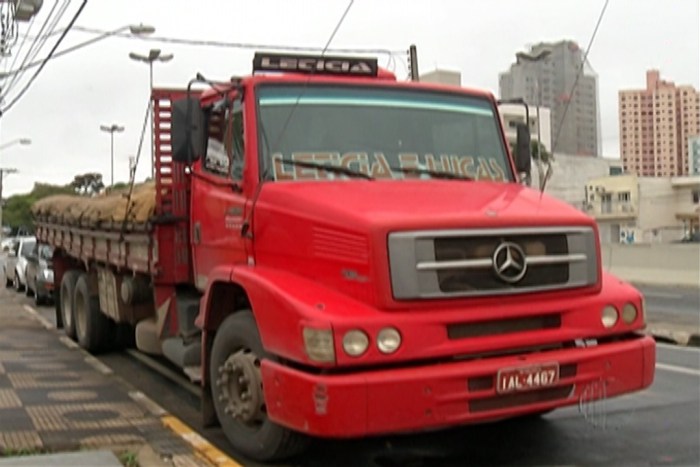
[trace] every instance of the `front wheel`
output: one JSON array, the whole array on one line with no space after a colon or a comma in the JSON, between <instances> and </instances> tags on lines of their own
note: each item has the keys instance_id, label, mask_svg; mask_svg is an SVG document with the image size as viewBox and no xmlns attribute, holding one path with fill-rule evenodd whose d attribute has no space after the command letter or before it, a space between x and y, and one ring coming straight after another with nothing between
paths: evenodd
<instances>
[{"instance_id":1,"label":"front wheel","mask_svg":"<svg viewBox=\"0 0 700 467\"><path fill-rule=\"evenodd\" d=\"M247 309L228 316L217 330L211 353L210 366L210 383L213 400L218 419L227 437L233 446L243 454L260 461L268 461L289 457L303 451L309 442L309 438L274 423L267 417L263 391L260 364L262 358L272 358L263 348L252 312Z\"/></svg>"}]
</instances>

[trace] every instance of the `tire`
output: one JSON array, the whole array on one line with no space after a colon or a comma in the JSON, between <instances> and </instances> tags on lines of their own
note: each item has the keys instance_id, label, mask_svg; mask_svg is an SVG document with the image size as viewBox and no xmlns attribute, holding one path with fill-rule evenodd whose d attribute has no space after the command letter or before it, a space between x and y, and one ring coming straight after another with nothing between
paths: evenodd
<instances>
[{"instance_id":1,"label":"tire","mask_svg":"<svg viewBox=\"0 0 700 467\"><path fill-rule=\"evenodd\" d=\"M15 273L13 281L13 285L16 291L16 292L20 292L24 291L24 287L21 283L19 279L19 276L17 271L15 271Z\"/></svg>"},{"instance_id":2,"label":"tire","mask_svg":"<svg viewBox=\"0 0 700 467\"><path fill-rule=\"evenodd\" d=\"M3 270L4 274L3 274L5 278L5 284L6 288L10 288L13 287L13 281L9 277L6 270Z\"/></svg>"},{"instance_id":3,"label":"tire","mask_svg":"<svg viewBox=\"0 0 700 467\"><path fill-rule=\"evenodd\" d=\"M210 385L216 413L225 434L234 448L249 457L259 461L267 461L283 459L302 452L311 440L303 435L276 424L268 419L264 409L265 405L262 396L262 382L259 376L259 363L262 358L274 358L264 351L256 324L251 311L243 310L228 316L219 327L214 339L209 365L210 369ZM224 373L232 375L238 380L238 374L248 377L245 393L260 393L256 420L245 422L235 418L229 413L234 406L228 401L232 398L237 399L239 404L252 404L234 396L242 390L232 390L232 386L240 387L240 384L222 384ZM251 362L257 369L258 378L251 378L249 373L227 373L227 367L236 358ZM256 401L256 395L251 398ZM233 381L232 377L226 381Z\"/></svg>"},{"instance_id":4,"label":"tire","mask_svg":"<svg viewBox=\"0 0 700 467\"><path fill-rule=\"evenodd\" d=\"M30 288L29 284L29 280L27 278L27 283L25 287L25 293L27 297L31 297L35 295L34 291Z\"/></svg>"},{"instance_id":5,"label":"tire","mask_svg":"<svg viewBox=\"0 0 700 467\"><path fill-rule=\"evenodd\" d=\"M111 343L111 338L112 322L100 310L98 296L90 295L88 283L88 275L83 273L79 277L75 285L73 300L73 304L74 320L76 339L81 347L91 353L96 353L108 349Z\"/></svg>"},{"instance_id":6,"label":"tire","mask_svg":"<svg viewBox=\"0 0 700 467\"><path fill-rule=\"evenodd\" d=\"M61 317L61 322L63 326L65 334L72 339L75 339L75 323L73 310L74 306L74 293L76 282L81 273L80 271L75 270L65 271L63 275L60 288L60 293L58 294L56 306Z\"/></svg>"},{"instance_id":7,"label":"tire","mask_svg":"<svg viewBox=\"0 0 700 467\"><path fill-rule=\"evenodd\" d=\"M61 310L61 302L60 291L58 296L54 295L52 300L54 306L56 326L58 330L64 327L63 316Z\"/></svg>"},{"instance_id":8,"label":"tire","mask_svg":"<svg viewBox=\"0 0 700 467\"><path fill-rule=\"evenodd\" d=\"M34 292L34 301L36 306L42 306L46 301L43 296L41 296L38 292Z\"/></svg>"}]
</instances>

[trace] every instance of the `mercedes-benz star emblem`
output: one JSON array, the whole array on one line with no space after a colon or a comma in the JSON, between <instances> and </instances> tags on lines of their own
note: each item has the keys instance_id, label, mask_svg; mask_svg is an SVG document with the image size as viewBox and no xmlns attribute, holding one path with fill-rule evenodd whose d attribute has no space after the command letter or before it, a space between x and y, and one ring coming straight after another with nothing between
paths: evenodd
<instances>
[{"instance_id":1,"label":"mercedes-benz star emblem","mask_svg":"<svg viewBox=\"0 0 700 467\"><path fill-rule=\"evenodd\" d=\"M517 283L525 276L527 269L526 257L522 248L517 244L512 242L504 241L498 245L494 252L492 257L493 261L493 267L496 274L503 281L509 283Z\"/></svg>"}]
</instances>

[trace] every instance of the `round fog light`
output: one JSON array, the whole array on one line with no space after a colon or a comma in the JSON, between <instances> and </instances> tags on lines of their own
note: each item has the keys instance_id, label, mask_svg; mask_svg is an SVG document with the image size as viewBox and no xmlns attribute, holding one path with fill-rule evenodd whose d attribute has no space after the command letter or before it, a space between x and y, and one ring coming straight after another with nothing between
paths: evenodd
<instances>
[{"instance_id":1,"label":"round fog light","mask_svg":"<svg viewBox=\"0 0 700 467\"><path fill-rule=\"evenodd\" d=\"M362 330L350 330L343 336L343 350L349 355L355 357L362 355L367 349L369 345L369 338Z\"/></svg>"},{"instance_id":2,"label":"round fog light","mask_svg":"<svg viewBox=\"0 0 700 467\"><path fill-rule=\"evenodd\" d=\"M609 306L604 307L601 314L601 319L602 323L605 328L611 328L617 323L618 319L618 313L616 308L611 305L607 305Z\"/></svg>"},{"instance_id":3,"label":"round fog light","mask_svg":"<svg viewBox=\"0 0 700 467\"><path fill-rule=\"evenodd\" d=\"M401 336L398 330L394 328L383 328L379 333L377 337L377 346L380 351L385 354L389 354L394 352L400 347L401 343Z\"/></svg>"},{"instance_id":4,"label":"round fog light","mask_svg":"<svg viewBox=\"0 0 700 467\"><path fill-rule=\"evenodd\" d=\"M622 317L623 321L627 324L631 324L636 320L638 313L637 308L632 303L628 303L623 306L622 312Z\"/></svg>"}]
</instances>

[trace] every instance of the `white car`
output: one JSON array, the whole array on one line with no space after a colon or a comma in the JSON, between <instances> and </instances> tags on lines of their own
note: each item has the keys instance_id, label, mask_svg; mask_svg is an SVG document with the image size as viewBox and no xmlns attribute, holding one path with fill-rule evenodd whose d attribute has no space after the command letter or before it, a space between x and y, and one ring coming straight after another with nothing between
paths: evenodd
<instances>
[{"instance_id":1,"label":"white car","mask_svg":"<svg viewBox=\"0 0 700 467\"><path fill-rule=\"evenodd\" d=\"M18 237L16 241L14 248L9 250L9 254L5 264L5 271L6 283L9 287L10 283L18 292L24 290L26 286L26 275L27 257L31 255L35 247L36 241L36 237Z\"/></svg>"}]
</instances>

